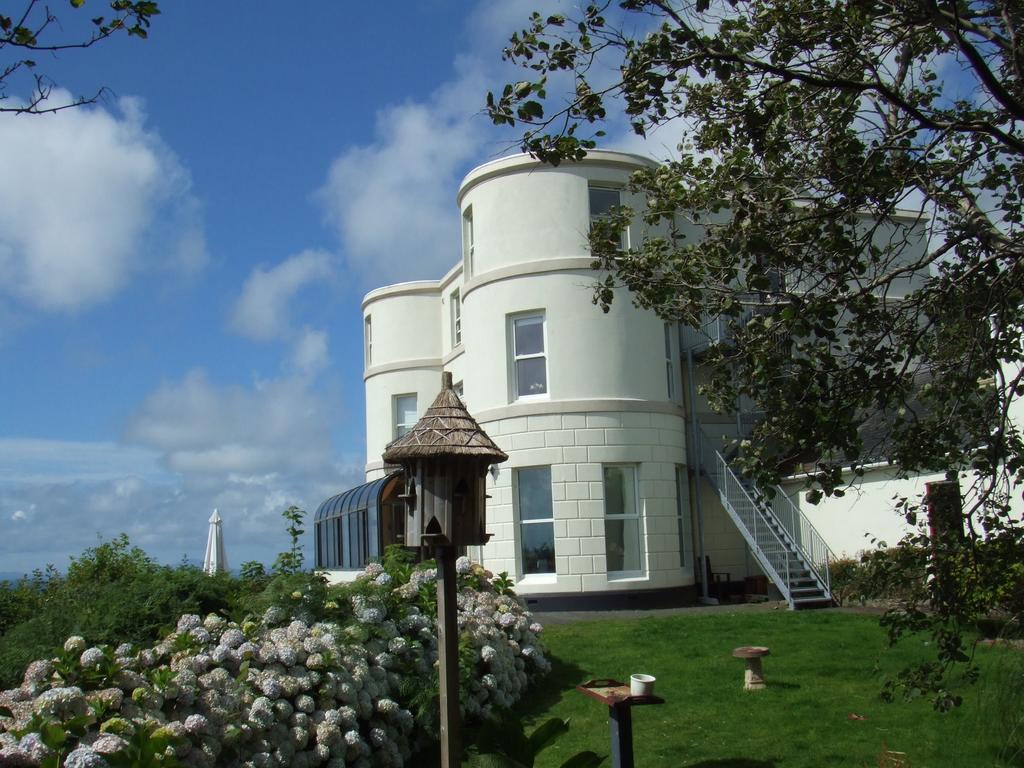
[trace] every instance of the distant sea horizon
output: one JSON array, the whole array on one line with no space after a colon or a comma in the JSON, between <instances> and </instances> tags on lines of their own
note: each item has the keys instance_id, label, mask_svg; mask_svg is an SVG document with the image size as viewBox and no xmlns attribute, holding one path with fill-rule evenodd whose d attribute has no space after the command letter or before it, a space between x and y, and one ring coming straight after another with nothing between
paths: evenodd
<instances>
[{"instance_id":1,"label":"distant sea horizon","mask_svg":"<svg viewBox=\"0 0 1024 768\"><path fill-rule=\"evenodd\" d=\"M0 571L0 581L15 582L25 576L31 576L31 571ZM189 559L184 563L195 568L201 568L202 564L202 560L195 560ZM228 570L232 576L239 576L239 568L229 568ZM183 561L180 561L174 565L181 565ZM66 571L60 571L62 574ZM268 566L267 570L270 570Z\"/></svg>"}]
</instances>

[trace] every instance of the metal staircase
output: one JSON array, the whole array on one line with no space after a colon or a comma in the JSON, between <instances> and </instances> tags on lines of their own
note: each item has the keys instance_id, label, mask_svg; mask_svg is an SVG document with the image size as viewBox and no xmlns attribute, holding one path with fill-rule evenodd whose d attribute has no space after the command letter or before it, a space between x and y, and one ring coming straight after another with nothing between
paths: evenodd
<instances>
[{"instance_id":1,"label":"metal staircase","mask_svg":"<svg viewBox=\"0 0 1024 768\"><path fill-rule=\"evenodd\" d=\"M777 486L773 497L761 492L753 483L737 474L703 431L699 430L701 472L711 483L718 493L724 508L747 542L753 555L765 573L775 584L792 609L830 606L832 602L828 564L835 557L817 530L781 489Z\"/></svg>"}]
</instances>

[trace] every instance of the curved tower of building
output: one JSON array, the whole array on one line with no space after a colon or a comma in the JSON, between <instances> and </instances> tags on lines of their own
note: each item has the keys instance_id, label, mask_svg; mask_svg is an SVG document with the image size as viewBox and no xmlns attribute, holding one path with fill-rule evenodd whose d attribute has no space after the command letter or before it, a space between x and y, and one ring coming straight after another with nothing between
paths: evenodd
<instances>
[{"instance_id":1,"label":"curved tower of building","mask_svg":"<svg viewBox=\"0 0 1024 768\"><path fill-rule=\"evenodd\" d=\"M693 588L694 569L677 330L621 295L607 315L591 303L595 274L587 240L591 221L619 203L643 208L625 189L631 173L652 161L623 153L594 151L582 162L551 168L521 154L476 167L462 182L458 195L463 235L462 260L439 282L404 283L373 290L363 301L366 367L368 481L386 474L380 459L386 444L410 428L439 390L441 370L450 371L470 412L510 459L493 473L487 519L492 541L473 555L494 572L508 571L522 595L561 595ZM624 245L644 234L637 219L623 236Z\"/></svg>"}]
</instances>

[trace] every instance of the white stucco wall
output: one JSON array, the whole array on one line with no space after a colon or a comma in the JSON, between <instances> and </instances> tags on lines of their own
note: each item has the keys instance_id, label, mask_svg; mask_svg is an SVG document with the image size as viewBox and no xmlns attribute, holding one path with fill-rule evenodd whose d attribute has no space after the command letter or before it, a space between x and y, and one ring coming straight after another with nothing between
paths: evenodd
<instances>
[{"instance_id":1,"label":"white stucco wall","mask_svg":"<svg viewBox=\"0 0 1024 768\"><path fill-rule=\"evenodd\" d=\"M416 392L420 415L428 407L440 388L440 370L448 370L464 388L464 402L486 431L510 456L489 488L488 529L494 539L475 554L494 572L508 571L522 594L630 590L694 584L693 551L681 562L675 467L686 465L677 333L672 332L674 397L669 399L663 323L652 313L639 310L622 294L607 315L591 304L593 274L586 237L589 226L588 182L622 187L642 161L631 156L601 152L584 163L549 170L522 156L490 163L469 174L460 191L460 206L472 207L474 223L474 271L467 279L458 263L437 283L402 284L372 291L363 302L364 315L373 317L373 361L365 373L367 405L367 479L381 476L380 454L394 435L393 396ZM556 574L523 577L513 479L517 468L551 466ZM642 571L631 578L609 579L606 556L603 465L615 463L636 467ZM548 393L518 400L512 386L511 316L533 311L544 313ZM463 344L454 346L451 331L451 294L460 290Z\"/></svg>"},{"instance_id":2,"label":"white stucco wall","mask_svg":"<svg viewBox=\"0 0 1024 768\"><path fill-rule=\"evenodd\" d=\"M885 466L869 469L861 479L845 491L844 496L823 498L816 506L805 501L802 481L794 480L783 484L783 488L816 528L837 556L852 557L865 550L873 549L880 541L892 546L912 529L901 515L896 512L894 496L903 496L913 499L923 494L927 482L942 480L943 474L926 474L907 479L898 479L892 467Z\"/></svg>"},{"instance_id":3,"label":"white stucco wall","mask_svg":"<svg viewBox=\"0 0 1024 768\"><path fill-rule=\"evenodd\" d=\"M494 572L506 571L517 580L517 591L526 594L608 591L680 586L693 583L693 559L681 566L679 533L676 510L676 467L686 464L681 414L633 410L553 413L485 420L480 425L510 457L489 489L488 530L495 537L482 549L481 563ZM556 575L531 576L524 579L517 535L518 520L513 495L513 474L518 467L551 466L556 566ZM605 464L630 464L637 469L643 573L634 577L609 580L604 539L605 520L603 470Z\"/></svg>"},{"instance_id":4,"label":"white stucco wall","mask_svg":"<svg viewBox=\"0 0 1024 768\"><path fill-rule=\"evenodd\" d=\"M443 342L438 317L441 301L440 284L432 282L416 282L389 286L372 292L363 299L364 334L366 317L372 320L372 353L369 367L363 369L366 396L367 462L368 480L380 475L380 457L385 447L394 437L394 396L416 393L419 416L436 396L440 383Z\"/></svg>"}]
</instances>

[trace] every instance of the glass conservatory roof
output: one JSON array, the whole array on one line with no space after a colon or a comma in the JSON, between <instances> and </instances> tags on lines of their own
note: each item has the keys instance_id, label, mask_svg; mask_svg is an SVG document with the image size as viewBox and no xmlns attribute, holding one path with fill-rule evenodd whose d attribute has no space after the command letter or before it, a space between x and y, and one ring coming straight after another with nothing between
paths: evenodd
<instances>
[{"instance_id":1,"label":"glass conservatory roof","mask_svg":"<svg viewBox=\"0 0 1024 768\"><path fill-rule=\"evenodd\" d=\"M398 477L401 472L388 475L348 490L331 497L321 503L314 516L314 523L342 516L354 511L377 507L384 489L390 481Z\"/></svg>"}]
</instances>

